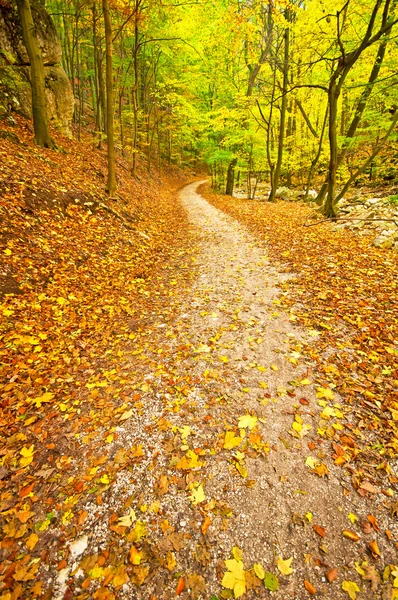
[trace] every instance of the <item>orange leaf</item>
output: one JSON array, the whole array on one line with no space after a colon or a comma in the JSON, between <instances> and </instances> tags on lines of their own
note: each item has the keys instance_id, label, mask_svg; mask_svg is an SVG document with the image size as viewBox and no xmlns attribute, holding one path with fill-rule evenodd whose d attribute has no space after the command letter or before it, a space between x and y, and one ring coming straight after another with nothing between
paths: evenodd
<instances>
[{"instance_id":1,"label":"orange leaf","mask_svg":"<svg viewBox=\"0 0 398 600\"><path fill-rule=\"evenodd\" d=\"M185 579L184 577L180 577L180 578L177 585L176 591L176 595L178 595L182 593L184 591L185 587Z\"/></svg>"},{"instance_id":2,"label":"orange leaf","mask_svg":"<svg viewBox=\"0 0 398 600\"><path fill-rule=\"evenodd\" d=\"M381 556L379 548L376 540L373 541L369 543L369 547L372 553L374 559L375 558L378 556L380 557Z\"/></svg>"},{"instance_id":3,"label":"orange leaf","mask_svg":"<svg viewBox=\"0 0 398 600\"><path fill-rule=\"evenodd\" d=\"M378 532L380 531L376 517L373 515L371 514L367 516L369 521L372 525L375 531Z\"/></svg>"},{"instance_id":4,"label":"orange leaf","mask_svg":"<svg viewBox=\"0 0 398 600\"><path fill-rule=\"evenodd\" d=\"M325 538L326 534L326 529L323 527L319 525L314 525L313 528L314 531L323 538Z\"/></svg>"},{"instance_id":5,"label":"orange leaf","mask_svg":"<svg viewBox=\"0 0 398 600\"><path fill-rule=\"evenodd\" d=\"M316 588L307 580L305 580L304 583L304 585L306 589L309 593L311 595L315 595L317 592Z\"/></svg>"},{"instance_id":6,"label":"orange leaf","mask_svg":"<svg viewBox=\"0 0 398 600\"><path fill-rule=\"evenodd\" d=\"M206 516L202 523L201 528L202 534L205 535L211 523L211 520L209 516Z\"/></svg>"}]
</instances>

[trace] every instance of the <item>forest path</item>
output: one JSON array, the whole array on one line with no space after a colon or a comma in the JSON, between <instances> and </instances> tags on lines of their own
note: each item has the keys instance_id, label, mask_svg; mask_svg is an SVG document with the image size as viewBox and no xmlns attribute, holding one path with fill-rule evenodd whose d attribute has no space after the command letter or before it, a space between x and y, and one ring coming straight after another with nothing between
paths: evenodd
<instances>
[{"instance_id":1,"label":"forest path","mask_svg":"<svg viewBox=\"0 0 398 600\"><path fill-rule=\"evenodd\" d=\"M196 400L194 420L205 440L211 428L220 431L216 456L209 456L200 476L207 499L224 500L234 513L230 519L220 519L210 526L205 537L212 558L205 570L208 590L217 570L216 559L229 559L234 545L242 549L245 568L251 570L256 562L279 577L280 587L273 597L280 599L310 597L303 580L309 580L325 599L348 598L341 588L342 579L361 582L353 567L355 561L368 559L365 543L356 544L342 535L343 530L354 529L347 515L353 512L360 520L376 509L370 500L351 493L348 480L322 450L322 442L317 435L318 419L321 411L313 382L315 366L300 356L301 342L308 339L308 333L291 323L288 316L279 310L278 285L288 277L271 266L264 250L238 222L212 206L197 193L198 182L185 187L180 195L195 234L198 238L197 261L198 277L182 318L186 323L185 337L196 350L196 357L185 365L196 379L195 392L189 395ZM245 436L241 446L225 449L225 430L233 431L236 437ZM284 577L277 567L279 557L292 560L293 574ZM309 456L313 457L322 474L323 465L327 466L329 476L321 477L304 464ZM244 431L238 428L239 418L246 415L256 417ZM249 592L249 597L270 597L262 585ZM328 584L324 573L334 568L340 569L336 581ZM367 588L367 599L374 596ZM251 584L258 585L255 577Z\"/></svg>"}]
</instances>

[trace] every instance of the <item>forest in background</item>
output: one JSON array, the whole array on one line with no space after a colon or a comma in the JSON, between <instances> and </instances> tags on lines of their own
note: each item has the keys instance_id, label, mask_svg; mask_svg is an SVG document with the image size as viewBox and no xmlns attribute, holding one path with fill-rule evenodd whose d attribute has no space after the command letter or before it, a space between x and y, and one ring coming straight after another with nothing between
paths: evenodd
<instances>
[{"instance_id":1,"label":"forest in background","mask_svg":"<svg viewBox=\"0 0 398 600\"><path fill-rule=\"evenodd\" d=\"M398 17L396 0L349 0L338 5L330 1L242 1L214 0L199 2L118 1L110 2L110 20L113 57L112 73L116 144L125 156L130 157L134 175L137 155L145 156L150 171L152 164L173 163L196 170L206 163L209 167L214 188L231 195L236 178L246 181L248 197L254 197L256 182L268 182L272 201L279 185L298 185L310 190L316 181L318 200L326 216L335 216L337 203L353 183L391 182L395 180L398 157L395 128L397 120L397 41L394 27ZM99 145L105 140L107 128L106 103L106 41L102 6L95 1L47 2L47 8L55 22L62 43L64 67L71 81L76 101L74 117L79 137L82 128L94 122Z\"/></svg>"}]
</instances>

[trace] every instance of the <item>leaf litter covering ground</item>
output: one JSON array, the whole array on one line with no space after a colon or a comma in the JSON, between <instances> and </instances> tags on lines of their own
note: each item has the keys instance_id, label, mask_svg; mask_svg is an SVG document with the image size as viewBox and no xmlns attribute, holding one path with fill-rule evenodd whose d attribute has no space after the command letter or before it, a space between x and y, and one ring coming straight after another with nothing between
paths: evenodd
<instances>
[{"instance_id":1,"label":"leaf litter covering ground","mask_svg":"<svg viewBox=\"0 0 398 600\"><path fill-rule=\"evenodd\" d=\"M6 411L10 399L14 430L9 430L2 474L7 487L1 500L5 527L2 597L105 598L236 597L267 597L303 599L317 593L327 598L394 597L397 529L383 505L395 499L377 493L376 480L363 480L360 495L354 492L342 468L329 457L330 427L340 434L346 422L342 404L329 378L316 370L317 356L307 354L309 335L293 326L279 308L284 299L275 286L293 283L270 267L263 250L238 225L201 201L189 187L183 198L193 224L190 236L182 232L190 250L178 257L177 245L164 246L171 255L168 273L160 273L137 293L128 279L130 252L120 267L117 292L112 297L113 311L94 312L98 306L104 308L112 279L107 276L116 266L108 261L96 276L97 292L70 268L63 271L71 280L70 287L84 286L74 315L68 315L70 300L57 277L59 265L45 284L51 310L42 309L45 299L38 300L39 290L5 298L7 317L12 317L14 331L28 323L33 328L23 335L40 339L10 342L6 356L12 355L12 388L4 392ZM100 239L115 225L113 220L97 213L86 220L98 219L85 228L85 219L74 217L85 240L97 226ZM157 240L167 233L177 235L176 220L184 231L184 218L175 207L176 214L159 201L168 218ZM53 340L68 338L60 353L51 358L58 341L48 351L40 336L64 327L65 333ZM174 307L155 300L161 284ZM190 272L198 273L192 293L186 280ZM317 434L320 412L328 435ZM83 348L71 334L80 329L83 333ZM355 463L355 451L348 458L342 445L345 463ZM126 234L124 226L117 224L117 239ZM56 161L54 152L41 151ZM150 222L139 229L146 235ZM85 319L88 331L78 324Z\"/></svg>"}]
</instances>

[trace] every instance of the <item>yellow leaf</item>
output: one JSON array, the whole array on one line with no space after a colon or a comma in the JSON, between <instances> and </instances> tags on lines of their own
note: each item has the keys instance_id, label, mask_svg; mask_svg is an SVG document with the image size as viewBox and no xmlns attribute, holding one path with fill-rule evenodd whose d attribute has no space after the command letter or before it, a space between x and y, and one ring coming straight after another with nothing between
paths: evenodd
<instances>
[{"instance_id":1,"label":"yellow leaf","mask_svg":"<svg viewBox=\"0 0 398 600\"><path fill-rule=\"evenodd\" d=\"M104 484L107 485L111 482L110 481L108 475L105 473L100 479L99 481Z\"/></svg>"},{"instance_id":2,"label":"yellow leaf","mask_svg":"<svg viewBox=\"0 0 398 600\"><path fill-rule=\"evenodd\" d=\"M262 580L265 576L265 571L263 567L260 563L256 563L255 565L254 563L254 571L257 577Z\"/></svg>"},{"instance_id":3,"label":"yellow leaf","mask_svg":"<svg viewBox=\"0 0 398 600\"><path fill-rule=\"evenodd\" d=\"M118 526L129 527L133 524L131 523L136 520L136 515L134 510L130 508L129 514L119 518L118 521Z\"/></svg>"},{"instance_id":4,"label":"yellow leaf","mask_svg":"<svg viewBox=\"0 0 398 600\"><path fill-rule=\"evenodd\" d=\"M234 546L232 549L232 554L234 558L238 561L243 561L243 553L241 549L237 546Z\"/></svg>"},{"instance_id":5,"label":"yellow leaf","mask_svg":"<svg viewBox=\"0 0 398 600\"><path fill-rule=\"evenodd\" d=\"M142 557L142 553L133 545L130 549L129 558L131 564L135 565L139 565L141 562Z\"/></svg>"},{"instance_id":6,"label":"yellow leaf","mask_svg":"<svg viewBox=\"0 0 398 600\"><path fill-rule=\"evenodd\" d=\"M342 590L347 592L351 600L356 600L357 595L356 597L357 592L360 592L360 588L358 586L355 582L345 580L345 581L342 582Z\"/></svg>"},{"instance_id":7,"label":"yellow leaf","mask_svg":"<svg viewBox=\"0 0 398 600\"><path fill-rule=\"evenodd\" d=\"M26 543L27 548L31 551L33 550L39 539L38 535L34 533L32 533L27 540Z\"/></svg>"},{"instance_id":8,"label":"yellow leaf","mask_svg":"<svg viewBox=\"0 0 398 600\"><path fill-rule=\"evenodd\" d=\"M278 559L277 565L278 569L281 573L281 574L286 576L291 574L293 573L293 569L291 568L291 564L293 560L293 556L285 560L280 556Z\"/></svg>"},{"instance_id":9,"label":"yellow leaf","mask_svg":"<svg viewBox=\"0 0 398 600\"><path fill-rule=\"evenodd\" d=\"M224 575L222 581L222 587L233 590L235 599L239 597L246 593L246 581L243 562L239 560L233 559L224 561L228 570Z\"/></svg>"},{"instance_id":10,"label":"yellow leaf","mask_svg":"<svg viewBox=\"0 0 398 600\"><path fill-rule=\"evenodd\" d=\"M350 521L354 524L358 519L358 517L352 513L350 513L347 515Z\"/></svg>"},{"instance_id":11,"label":"yellow leaf","mask_svg":"<svg viewBox=\"0 0 398 600\"><path fill-rule=\"evenodd\" d=\"M168 551L166 557L166 564L167 568L170 572L174 570L177 564L174 552Z\"/></svg>"},{"instance_id":12,"label":"yellow leaf","mask_svg":"<svg viewBox=\"0 0 398 600\"><path fill-rule=\"evenodd\" d=\"M199 504L205 500L205 495L202 484L201 484L195 489L194 489L189 497L189 498L194 506L195 505Z\"/></svg>"},{"instance_id":13,"label":"yellow leaf","mask_svg":"<svg viewBox=\"0 0 398 600\"><path fill-rule=\"evenodd\" d=\"M12 255L12 251L8 248L7 247L4 251L4 255L5 254L8 256Z\"/></svg>"},{"instance_id":14,"label":"yellow leaf","mask_svg":"<svg viewBox=\"0 0 398 600\"><path fill-rule=\"evenodd\" d=\"M113 578L112 582L115 587L121 586L129 580L129 578L126 572L126 569L125 565L120 565L116 570L115 574Z\"/></svg>"},{"instance_id":15,"label":"yellow leaf","mask_svg":"<svg viewBox=\"0 0 398 600\"><path fill-rule=\"evenodd\" d=\"M73 518L74 517L74 513L71 511L67 511L63 514L62 519L62 524L65 525L69 523Z\"/></svg>"},{"instance_id":16,"label":"yellow leaf","mask_svg":"<svg viewBox=\"0 0 398 600\"><path fill-rule=\"evenodd\" d=\"M133 414L133 410L131 409L129 410L122 413L124 414L121 415L119 420L122 421L129 419L132 415Z\"/></svg>"},{"instance_id":17,"label":"yellow leaf","mask_svg":"<svg viewBox=\"0 0 398 600\"><path fill-rule=\"evenodd\" d=\"M274 371L278 371L278 369L277 365L273 364L269 367Z\"/></svg>"},{"instance_id":18,"label":"yellow leaf","mask_svg":"<svg viewBox=\"0 0 398 600\"><path fill-rule=\"evenodd\" d=\"M224 443L223 447L225 448L223 449L232 449L240 445L242 441L242 437L235 437L233 432L231 431L226 431Z\"/></svg>"},{"instance_id":19,"label":"yellow leaf","mask_svg":"<svg viewBox=\"0 0 398 600\"><path fill-rule=\"evenodd\" d=\"M34 398L31 401L32 405L34 403L37 408L41 408L42 403L47 403L51 401L54 397L54 394L50 393L51 392L47 392L42 395L42 396Z\"/></svg>"},{"instance_id":20,"label":"yellow leaf","mask_svg":"<svg viewBox=\"0 0 398 600\"><path fill-rule=\"evenodd\" d=\"M239 462L236 462L235 465L236 468L242 477L245 478L248 476L248 472L245 466L240 464Z\"/></svg>"},{"instance_id":21,"label":"yellow leaf","mask_svg":"<svg viewBox=\"0 0 398 600\"><path fill-rule=\"evenodd\" d=\"M21 449L20 453L22 457L20 460L20 465L21 467L25 467L29 465L33 460L34 448L34 444L32 444L29 448L25 447Z\"/></svg>"},{"instance_id":22,"label":"yellow leaf","mask_svg":"<svg viewBox=\"0 0 398 600\"><path fill-rule=\"evenodd\" d=\"M249 428L250 430L254 428L257 424L258 420L256 416L247 415L241 416L238 421L238 426L240 429Z\"/></svg>"},{"instance_id":23,"label":"yellow leaf","mask_svg":"<svg viewBox=\"0 0 398 600\"><path fill-rule=\"evenodd\" d=\"M328 388L317 387L317 397L320 398L324 398L328 400L332 400L334 399L334 395L333 391Z\"/></svg>"}]
</instances>

